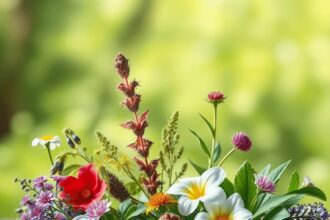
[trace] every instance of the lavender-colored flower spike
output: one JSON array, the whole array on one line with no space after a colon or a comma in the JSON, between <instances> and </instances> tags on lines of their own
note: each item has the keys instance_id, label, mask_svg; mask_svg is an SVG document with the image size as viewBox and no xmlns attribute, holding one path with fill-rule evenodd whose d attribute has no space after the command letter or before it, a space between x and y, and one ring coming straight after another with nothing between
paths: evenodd
<instances>
[{"instance_id":1,"label":"lavender-colored flower spike","mask_svg":"<svg viewBox=\"0 0 330 220\"><path fill-rule=\"evenodd\" d=\"M238 151L239 150L244 151L248 151L251 147L252 146L252 142L251 140L246 133L242 132L238 132L233 136L232 141L232 143Z\"/></svg>"},{"instance_id":2,"label":"lavender-colored flower spike","mask_svg":"<svg viewBox=\"0 0 330 220\"><path fill-rule=\"evenodd\" d=\"M274 192L276 187L275 183L270 180L269 180L268 176L259 175L255 175L255 183L259 190L263 192L272 193Z\"/></svg>"}]
</instances>

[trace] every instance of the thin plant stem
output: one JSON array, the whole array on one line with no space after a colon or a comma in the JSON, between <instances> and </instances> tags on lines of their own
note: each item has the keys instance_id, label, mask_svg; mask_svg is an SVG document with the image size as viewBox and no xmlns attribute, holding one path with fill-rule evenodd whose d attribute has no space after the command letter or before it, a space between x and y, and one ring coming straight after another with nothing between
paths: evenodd
<instances>
[{"instance_id":1,"label":"thin plant stem","mask_svg":"<svg viewBox=\"0 0 330 220\"><path fill-rule=\"evenodd\" d=\"M51 153L49 145L49 142L48 144L47 142L46 147L50 161L53 166L54 164L53 159Z\"/></svg>"},{"instance_id":2,"label":"thin plant stem","mask_svg":"<svg viewBox=\"0 0 330 220\"><path fill-rule=\"evenodd\" d=\"M236 150L236 148L232 148L223 158L219 163L218 166L220 167Z\"/></svg>"},{"instance_id":3,"label":"thin plant stem","mask_svg":"<svg viewBox=\"0 0 330 220\"><path fill-rule=\"evenodd\" d=\"M213 131L212 144L211 151L211 155L209 159L208 169L209 168L212 166L212 162L214 151L217 135L217 118L218 116L217 105L214 105L214 118Z\"/></svg>"}]
</instances>

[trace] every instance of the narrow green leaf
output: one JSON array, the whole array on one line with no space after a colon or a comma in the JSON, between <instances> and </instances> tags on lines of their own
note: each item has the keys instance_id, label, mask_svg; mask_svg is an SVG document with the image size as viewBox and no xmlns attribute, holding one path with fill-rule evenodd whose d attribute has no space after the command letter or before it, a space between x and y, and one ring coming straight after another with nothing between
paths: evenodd
<instances>
[{"instance_id":1,"label":"narrow green leaf","mask_svg":"<svg viewBox=\"0 0 330 220\"><path fill-rule=\"evenodd\" d=\"M297 171L293 171L295 172L292 174L289 186L288 191L289 192L296 190L299 188L299 182L300 180L299 175Z\"/></svg>"},{"instance_id":2,"label":"narrow green leaf","mask_svg":"<svg viewBox=\"0 0 330 220\"><path fill-rule=\"evenodd\" d=\"M265 219L263 220L270 220L281 219L285 219L289 217L290 217L290 213L288 212L286 208L280 206L275 208L263 218Z\"/></svg>"},{"instance_id":3,"label":"narrow green leaf","mask_svg":"<svg viewBox=\"0 0 330 220\"><path fill-rule=\"evenodd\" d=\"M211 133L212 137L214 136L214 129L210 122L201 114L199 114L200 116L204 121L208 127Z\"/></svg>"},{"instance_id":4,"label":"narrow green leaf","mask_svg":"<svg viewBox=\"0 0 330 220\"><path fill-rule=\"evenodd\" d=\"M206 171L206 168L204 168L198 165L190 160L189 161L191 164L200 175Z\"/></svg>"},{"instance_id":5,"label":"narrow green leaf","mask_svg":"<svg viewBox=\"0 0 330 220\"><path fill-rule=\"evenodd\" d=\"M234 193L235 192L234 190L234 186L229 179L225 178L225 179L220 186L225 192L227 197L228 197Z\"/></svg>"},{"instance_id":6,"label":"narrow green leaf","mask_svg":"<svg viewBox=\"0 0 330 220\"><path fill-rule=\"evenodd\" d=\"M74 171L81 167L81 165L77 164L74 164L70 165L66 167L65 168L62 172L62 175L66 176L68 175Z\"/></svg>"},{"instance_id":7,"label":"narrow green leaf","mask_svg":"<svg viewBox=\"0 0 330 220\"><path fill-rule=\"evenodd\" d=\"M327 199L325 193L320 189L314 186L308 186L300 189L289 192L289 194L302 194L310 196L326 201Z\"/></svg>"},{"instance_id":8,"label":"narrow green leaf","mask_svg":"<svg viewBox=\"0 0 330 220\"><path fill-rule=\"evenodd\" d=\"M126 200L119 204L119 205L118 209L119 213L123 215L127 210L130 206L131 204L131 199L128 199Z\"/></svg>"},{"instance_id":9,"label":"narrow green leaf","mask_svg":"<svg viewBox=\"0 0 330 220\"><path fill-rule=\"evenodd\" d=\"M271 171L271 173L269 175L269 179L274 182L277 183L279 180L281 176L290 163L292 161L290 160L286 162L278 166L278 167Z\"/></svg>"},{"instance_id":10,"label":"narrow green leaf","mask_svg":"<svg viewBox=\"0 0 330 220\"><path fill-rule=\"evenodd\" d=\"M130 214L127 218L128 219L130 219L139 215L145 212L146 210L146 209L145 205L141 205L137 207L135 211Z\"/></svg>"},{"instance_id":11,"label":"narrow green leaf","mask_svg":"<svg viewBox=\"0 0 330 220\"><path fill-rule=\"evenodd\" d=\"M212 164L215 163L220 157L222 148L221 150L221 148L220 143L217 143L214 150L212 160Z\"/></svg>"},{"instance_id":12,"label":"narrow green leaf","mask_svg":"<svg viewBox=\"0 0 330 220\"><path fill-rule=\"evenodd\" d=\"M278 196L274 196L267 201L263 204L261 206L256 212L253 216L253 219L255 219L261 215L265 213L269 213L271 211L275 208L282 205L283 204L287 201L296 197L300 197L300 195L294 194L289 194L291 195Z\"/></svg>"},{"instance_id":13,"label":"narrow green leaf","mask_svg":"<svg viewBox=\"0 0 330 220\"><path fill-rule=\"evenodd\" d=\"M271 164L269 164L265 166L259 173L260 175L264 176L268 176L269 173L271 168Z\"/></svg>"},{"instance_id":14,"label":"narrow green leaf","mask_svg":"<svg viewBox=\"0 0 330 220\"><path fill-rule=\"evenodd\" d=\"M239 193L244 201L245 207L250 208L252 201L255 196L257 192L257 188L255 184L254 183L255 178L254 177L255 170L252 167L249 162L245 161L238 170L235 176L234 183L235 192Z\"/></svg>"},{"instance_id":15,"label":"narrow green leaf","mask_svg":"<svg viewBox=\"0 0 330 220\"><path fill-rule=\"evenodd\" d=\"M210 153L204 141L203 140L195 131L191 130L190 131L199 141L200 145L202 149L208 156L209 159L210 157Z\"/></svg>"}]
</instances>

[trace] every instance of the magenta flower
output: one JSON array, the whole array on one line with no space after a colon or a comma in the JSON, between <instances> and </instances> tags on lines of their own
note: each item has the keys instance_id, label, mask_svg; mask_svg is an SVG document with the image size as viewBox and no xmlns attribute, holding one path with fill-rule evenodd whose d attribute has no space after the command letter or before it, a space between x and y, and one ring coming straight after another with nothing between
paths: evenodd
<instances>
[{"instance_id":1,"label":"magenta flower","mask_svg":"<svg viewBox=\"0 0 330 220\"><path fill-rule=\"evenodd\" d=\"M212 91L214 92L210 92L208 95L208 101L212 103L218 103L222 102L225 98L223 93L216 91Z\"/></svg>"},{"instance_id":2,"label":"magenta flower","mask_svg":"<svg viewBox=\"0 0 330 220\"><path fill-rule=\"evenodd\" d=\"M100 201L96 201L89 206L86 211L86 215L90 218L89 219L97 220L101 217L107 212L111 209L110 208L111 202L109 202L106 200L102 200Z\"/></svg>"},{"instance_id":3,"label":"magenta flower","mask_svg":"<svg viewBox=\"0 0 330 220\"><path fill-rule=\"evenodd\" d=\"M252 146L252 142L249 137L248 137L246 133L242 132L238 132L233 136L232 141L232 143L235 147L238 150L242 151L246 151L250 150L251 146Z\"/></svg>"},{"instance_id":4,"label":"magenta flower","mask_svg":"<svg viewBox=\"0 0 330 220\"><path fill-rule=\"evenodd\" d=\"M24 195L20 203L22 207L23 206L28 205L30 202L30 197L28 195Z\"/></svg>"},{"instance_id":5,"label":"magenta flower","mask_svg":"<svg viewBox=\"0 0 330 220\"><path fill-rule=\"evenodd\" d=\"M263 192L272 193L276 190L275 189L276 186L274 182L270 180L268 176L259 175L255 175L255 183L259 190Z\"/></svg>"}]
</instances>

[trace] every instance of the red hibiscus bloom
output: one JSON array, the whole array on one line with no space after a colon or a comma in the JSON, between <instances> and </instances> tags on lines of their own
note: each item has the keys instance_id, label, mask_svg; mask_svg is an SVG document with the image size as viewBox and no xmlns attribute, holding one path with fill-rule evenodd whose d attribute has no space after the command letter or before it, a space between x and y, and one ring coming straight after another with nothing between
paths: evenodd
<instances>
[{"instance_id":1,"label":"red hibiscus bloom","mask_svg":"<svg viewBox=\"0 0 330 220\"><path fill-rule=\"evenodd\" d=\"M85 210L89 207L90 204L97 200L100 200L104 193L106 188L105 182L98 176L93 164L88 164L79 168L77 177L69 176L65 177L64 179L59 182L59 187L60 186L62 190L58 196L76 209L80 209Z\"/></svg>"}]
</instances>

